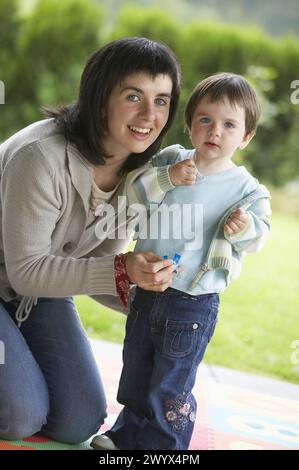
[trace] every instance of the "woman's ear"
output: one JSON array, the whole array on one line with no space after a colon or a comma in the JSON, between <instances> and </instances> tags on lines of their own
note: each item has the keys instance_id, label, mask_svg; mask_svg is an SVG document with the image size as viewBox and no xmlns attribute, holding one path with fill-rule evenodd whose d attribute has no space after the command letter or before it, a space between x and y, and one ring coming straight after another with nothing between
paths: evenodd
<instances>
[{"instance_id":1,"label":"woman's ear","mask_svg":"<svg viewBox=\"0 0 299 470\"><path fill-rule=\"evenodd\" d=\"M243 140L239 146L239 149L243 150L249 143L251 141L255 134L255 131L251 131L253 132L246 134Z\"/></svg>"}]
</instances>

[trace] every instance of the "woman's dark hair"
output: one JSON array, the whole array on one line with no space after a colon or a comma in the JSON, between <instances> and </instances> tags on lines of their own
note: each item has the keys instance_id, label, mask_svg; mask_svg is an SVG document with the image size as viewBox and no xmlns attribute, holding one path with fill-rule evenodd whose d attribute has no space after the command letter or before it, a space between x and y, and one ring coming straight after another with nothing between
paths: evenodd
<instances>
[{"instance_id":1,"label":"woman's dark hair","mask_svg":"<svg viewBox=\"0 0 299 470\"><path fill-rule=\"evenodd\" d=\"M168 74L173 83L168 120L156 141L143 152L139 154L134 153L130 154L121 170L128 171L140 167L150 159L160 148L164 135L172 125L178 105L180 90L180 68L176 57L169 47L160 42L138 37L116 39L95 52L89 57L81 78L78 102L55 109L45 109L46 116L56 118L57 123L62 125L66 138L77 146L82 155L91 163L95 165L105 164L105 158L109 158L103 146L104 137L108 134L106 113L108 100L114 87L120 83L128 75L141 72L147 73L154 78L159 74Z\"/></svg>"}]
</instances>

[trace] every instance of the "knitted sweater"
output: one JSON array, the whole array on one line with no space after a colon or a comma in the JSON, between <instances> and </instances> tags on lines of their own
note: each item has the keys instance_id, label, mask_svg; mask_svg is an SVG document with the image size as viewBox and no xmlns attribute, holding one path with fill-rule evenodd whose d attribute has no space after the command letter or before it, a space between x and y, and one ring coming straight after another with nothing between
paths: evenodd
<instances>
[{"instance_id":1,"label":"knitted sweater","mask_svg":"<svg viewBox=\"0 0 299 470\"><path fill-rule=\"evenodd\" d=\"M134 181L129 190L148 210L147 217L143 214L139 218L136 251L152 251L161 256L167 255L171 258L177 252L182 256L181 262L184 266L184 272L173 279L172 287L195 295L216 292L223 292L231 280L237 277L241 270L242 253L258 251L266 242L269 231L269 222L268 218L271 213L269 202L269 191L250 175L244 167L235 167L226 171L206 176L200 175L194 186L177 186L168 191L165 176L163 182L156 169L150 168ZM157 165L159 170L165 172L165 166L187 158L194 158L195 150L187 150L176 144L161 151L153 160L151 165ZM230 235L224 234L223 226L230 213L239 207L244 208L250 216L250 221L241 232ZM130 199L131 205L133 200L131 195Z\"/></svg>"},{"instance_id":2,"label":"knitted sweater","mask_svg":"<svg viewBox=\"0 0 299 470\"><path fill-rule=\"evenodd\" d=\"M82 156L75 146L67 142L52 118L34 123L17 133L0 145L1 208L0 221L1 225L0 240L0 297L6 301L16 298L21 299L19 318L25 312L25 318L38 297L62 297L83 294L89 295L105 305L123 311L117 295L114 276L114 260L115 254L125 251L130 240L126 237L118 238L108 232L99 238L96 228L99 219L90 211L90 198L93 178L92 167ZM119 221L117 211L118 197L126 193L124 178L109 202L115 209L113 230L127 221Z\"/></svg>"}]
</instances>

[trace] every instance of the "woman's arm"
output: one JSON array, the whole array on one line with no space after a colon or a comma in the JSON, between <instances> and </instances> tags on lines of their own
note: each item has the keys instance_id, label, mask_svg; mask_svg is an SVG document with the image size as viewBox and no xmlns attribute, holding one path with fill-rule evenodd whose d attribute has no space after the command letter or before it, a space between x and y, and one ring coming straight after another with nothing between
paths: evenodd
<instances>
[{"instance_id":1,"label":"woman's arm","mask_svg":"<svg viewBox=\"0 0 299 470\"><path fill-rule=\"evenodd\" d=\"M37 151L36 144L33 149L31 145L14 157L6 166L3 173L1 185L3 246L8 277L13 288L17 293L25 296L44 297L59 297L83 294L94 295L102 293L116 295L113 269L114 265L114 255L101 258L94 257L77 259L70 256L60 256L56 254L68 240L64 238L67 227L59 227L63 233L60 236L62 246L53 248L55 230L60 221L63 203L58 179L53 169L42 153Z\"/></svg>"},{"instance_id":2,"label":"woman's arm","mask_svg":"<svg viewBox=\"0 0 299 470\"><path fill-rule=\"evenodd\" d=\"M70 256L58 256L53 247L53 242L55 230L61 219L62 201L57 175L42 153L39 153L28 146L22 153L14 157L6 166L2 176L2 201L3 245L5 256L5 261L8 277L13 288L18 294L33 297L62 297L72 295L108 295L117 296L114 269L115 254L126 244L128 240L114 240L114 247L109 250L107 246L99 247L106 256L99 256L99 251L94 251L95 256L89 256L77 259ZM135 283L147 289L156 290L161 290L160 282L167 283L172 277L171 273L159 272L162 266L167 266L171 261L164 261L161 266L161 259L154 261L152 257L145 254L131 253L129 259L128 274L131 282ZM62 239L62 245L68 240Z\"/></svg>"}]
</instances>

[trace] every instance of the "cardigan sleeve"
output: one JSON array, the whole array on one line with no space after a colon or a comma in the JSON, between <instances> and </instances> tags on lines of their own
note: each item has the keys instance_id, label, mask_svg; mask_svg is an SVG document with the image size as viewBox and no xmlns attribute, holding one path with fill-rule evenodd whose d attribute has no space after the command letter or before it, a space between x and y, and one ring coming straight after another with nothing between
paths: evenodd
<instances>
[{"instance_id":1,"label":"cardigan sleeve","mask_svg":"<svg viewBox=\"0 0 299 470\"><path fill-rule=\"evenodd\" d=\"M134 170L128 174L126 184L126 192L128 200L127 201L128 205L141 204L149 208L150 204L160 204L163 200L167 192L175 187L171 181L168 170L169 166L158 167L154 167L149 164L147 166L140 169Z\"/></svg>"},{"instance_id":2,"label":"cardigan sleeve","mask_svg":"<svg viewBox=\"0 0 299 470\"><path fill-rule=\"evenodd\" d=\"M179 151L183 149L180 145L173 145L162 150L149 161L148 164L141 168L132 171L128 174L126 184L126 192L129 205L136 204L141 204L148 208L152 204L160 204L163 200L167 192L175 188L175 186L170 179L169 170L170 165L175 164L180 159L180 155Z\"/></svg>"},{"instance_id":3,"label":"cardigan sleeve","mask_svg":"<svg viewBox=\"0 0 299 470\"><path fill-rule=\"evenodd\" d=\"M57 255L53 252L52 243L52 237L61 216L62 202L57 178L49 160L38 149L38 145L29 146L20 151L7 163L2 176L1 188L3 236L3 245L7 274L12 287L20 295L34 297L61 297L80 294L93 295L103 294L116 295L116 289L114 277L114 255L108 255L100 258L92 257L76 259L70 256L66 257Z\"/></svg>"}]
</instances>

